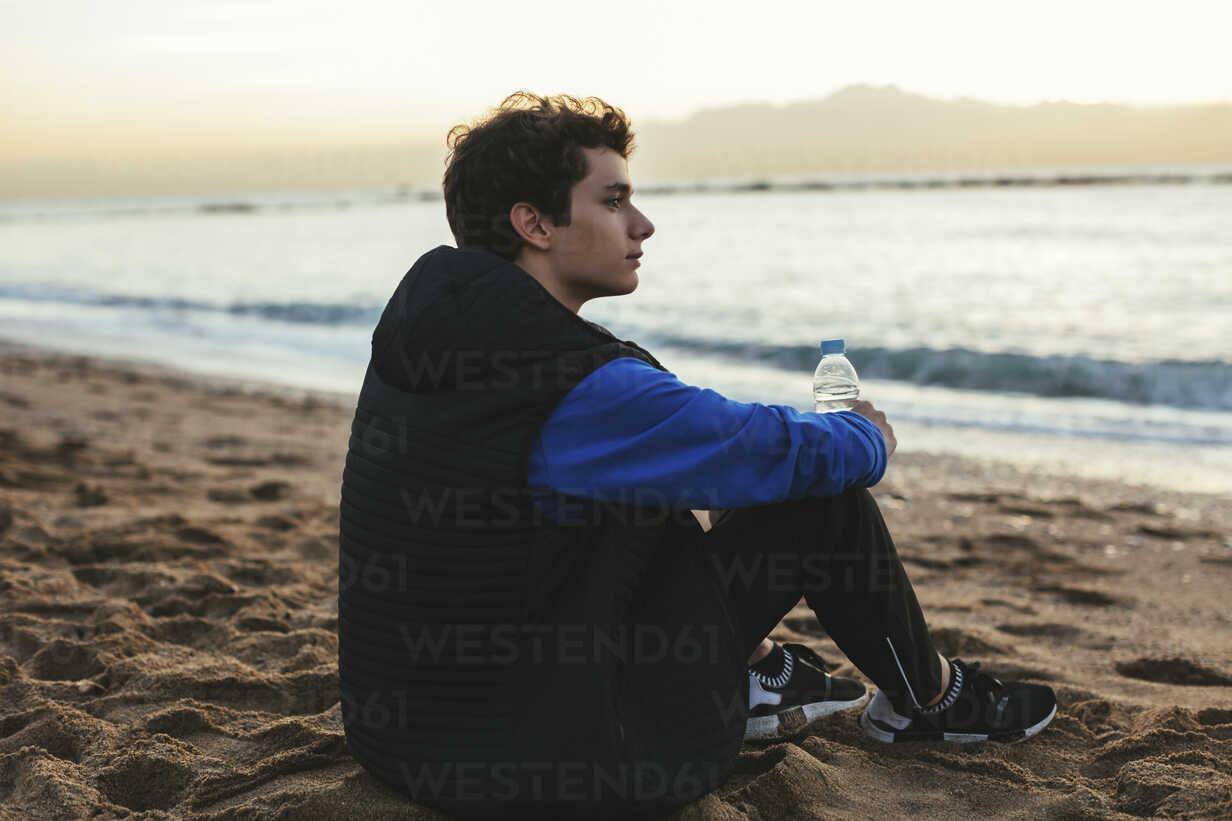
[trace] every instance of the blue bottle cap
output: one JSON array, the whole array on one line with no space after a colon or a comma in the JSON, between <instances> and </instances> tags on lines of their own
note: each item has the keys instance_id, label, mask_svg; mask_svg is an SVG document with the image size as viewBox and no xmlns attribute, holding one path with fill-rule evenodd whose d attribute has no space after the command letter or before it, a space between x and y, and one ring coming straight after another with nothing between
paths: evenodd
<instances>
[{"instance_id":1,"label":"blue bottle cap","mask_svg":"<svg viewBox=\"0 0 1232 821\"><path fill-rule=\"evenodd\" d=\"M845 341L842 339L834 339L832 340L823 340L820 346L822 355L838 353L845 353Z\"/></svg>"}]
</instances>

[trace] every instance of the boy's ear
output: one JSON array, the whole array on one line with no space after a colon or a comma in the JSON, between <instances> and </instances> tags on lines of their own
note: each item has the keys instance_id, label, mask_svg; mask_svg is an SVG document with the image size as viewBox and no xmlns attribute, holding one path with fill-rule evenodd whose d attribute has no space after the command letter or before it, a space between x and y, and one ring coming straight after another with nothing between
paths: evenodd
<instances>
[{"instance_id":1,"label":"boy's ear","mask_svg":"<svg viewBox=\"0 0 1232 821\"><path fill-rule=\"evenodd\" d=\"M542 251L549 251L551 240L551 226L534 205L526 202L518 202L513 205L510 212L510 221L514 229L525 242Z\"/></svg>"}]
</instances>

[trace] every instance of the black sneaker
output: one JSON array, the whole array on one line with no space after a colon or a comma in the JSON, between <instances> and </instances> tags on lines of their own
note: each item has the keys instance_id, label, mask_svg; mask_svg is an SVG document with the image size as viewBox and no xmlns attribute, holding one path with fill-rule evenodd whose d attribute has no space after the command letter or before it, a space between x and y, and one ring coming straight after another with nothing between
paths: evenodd
<instances>
[{"instance_id":1,"label":"black sneaker","mask_svg":"<svg viewBox=\"0 0 1232 821\"><path fill-rule=\"evenodd\" d=\"M824 661L812 650L803 644L787 643L782 645L784 652L784 667L780 675L770 678L750 668L749 673L749 717L744 738L748 740L773 738L794 733L816 719L837 711L859 706L865 702L867 695L864 685L857 680L831 677L824 669Z\"/></svg>"},{"instance_id":2,"label":"black sneaker","mask_svg":"<svg viewBox=\"0 0 1232 821\"><path fill-rule=\"evenodd\" d=\"M979 662L968 664L953 658L953 678L960 686L957 696L947 708L935 713L917 711L908 719L895 712L888 699L879 691L861 716L860 723L868 734L882 742L929 741L941 740L962 743L989 741L1014 742L1037 734L1055 717L1057 705L1055 694L1049 686L1010 681L1003 682L979 670Z\"/></svg>"}]
</instances>

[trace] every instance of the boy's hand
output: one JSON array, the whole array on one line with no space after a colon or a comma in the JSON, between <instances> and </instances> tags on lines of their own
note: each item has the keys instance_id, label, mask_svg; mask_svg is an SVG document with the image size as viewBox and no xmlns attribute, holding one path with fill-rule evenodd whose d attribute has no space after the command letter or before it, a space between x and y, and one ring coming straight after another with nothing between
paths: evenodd
<instances>
[{"instance_id":1,"label":"boy's hand","mask_svg":"<svg viewBox=\"0 0 1232 821\"><path fill-rule=\"evenodd\" d=\"M882 433L886 443L887 459L893 454L896 448L896 439L892 428L887 421L884 413L876 409L870 401L856 400L850 410L857 413L872 422Z\"/></svg>"}]
</instances>

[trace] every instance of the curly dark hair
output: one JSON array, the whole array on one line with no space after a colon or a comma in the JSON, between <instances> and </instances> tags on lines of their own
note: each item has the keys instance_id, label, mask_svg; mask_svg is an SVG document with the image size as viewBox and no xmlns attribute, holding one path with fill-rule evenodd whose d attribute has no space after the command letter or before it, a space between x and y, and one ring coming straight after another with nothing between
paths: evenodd
<instances>
[{"instance_id":1,"label":"curly dark hair","mask_svg":"<svg viewBox=\"0 0 1232 821\"><path fill-rule=\"evenodd\" d=\"M524 243L513 227L508 216L514 204L522 200L537 206L555 225L569 225L571 209L571 188L589 172L582 149L607 146L627 159L634 148L633 133L624 111L592 96L581 100L566 94L543 97L522 90L511 94L479 123L455 125L445 140L450 150L442 183L448 223L459 248L479 248L513 261Z\"/></svg>"}]
</instances>

